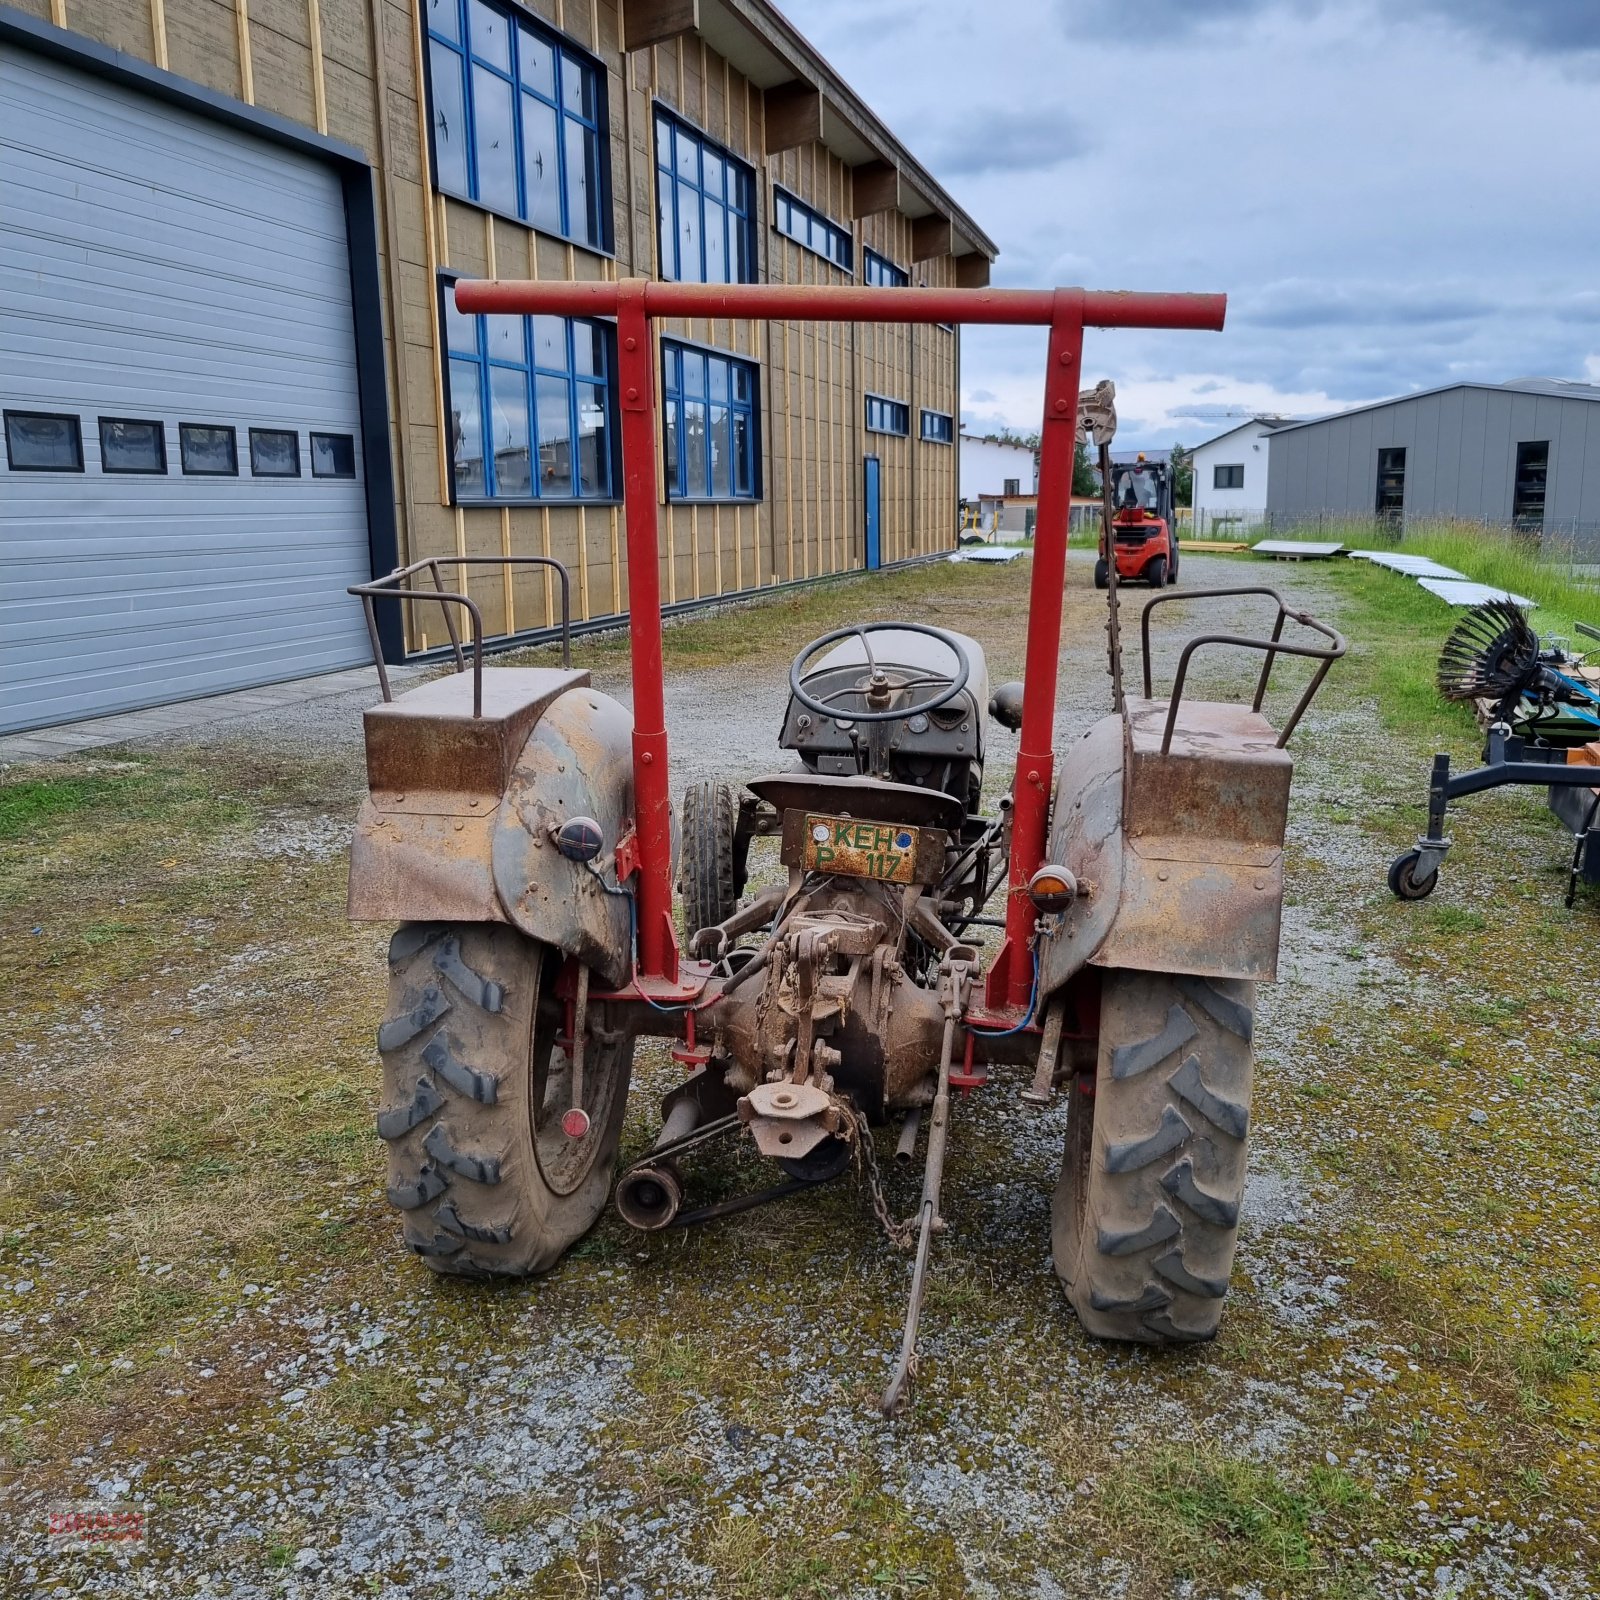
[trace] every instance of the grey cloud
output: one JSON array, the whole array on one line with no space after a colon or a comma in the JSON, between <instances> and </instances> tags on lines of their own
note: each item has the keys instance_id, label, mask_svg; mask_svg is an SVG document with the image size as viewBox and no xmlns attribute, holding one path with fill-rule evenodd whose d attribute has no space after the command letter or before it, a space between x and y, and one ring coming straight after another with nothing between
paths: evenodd
<instances>
[{"instance_id":1,"label":"grey cloud","mask_svg":"<svg viewBox=\"0 0 1600 1600\"><path fill-rule=\"evenodd\" d=\"M1037 171L1057 166L1090 152L1094 143L1083 125L1045 105L981 108L953 99L946 102L951 108L951 120L927 124L920 130L917 149L935 173L959 177L1004 172Z\"/></svg>"}]
</instances>

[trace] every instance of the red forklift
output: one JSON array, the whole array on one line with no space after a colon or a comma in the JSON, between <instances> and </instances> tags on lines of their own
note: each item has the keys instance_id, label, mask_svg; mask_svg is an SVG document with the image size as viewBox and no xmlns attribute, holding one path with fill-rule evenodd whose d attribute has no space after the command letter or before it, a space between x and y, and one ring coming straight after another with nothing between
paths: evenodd
<instances>
[{"instance_id":1,"label":"red forklift","mask_svg":"<svg viewBox=\"0 0 1600 1600\"><path fill-rule=\"evenodd\" d=\"M1172 462L1140 453L1130 459L1112 460L1112 525L1118 581L1143 580L1158 589L1178 582L1180 556L1175 518ZM1103 591L1109 584L1107 541L1103 530L1095 573L1095 586Z\"/></svg>"}]
</instances>

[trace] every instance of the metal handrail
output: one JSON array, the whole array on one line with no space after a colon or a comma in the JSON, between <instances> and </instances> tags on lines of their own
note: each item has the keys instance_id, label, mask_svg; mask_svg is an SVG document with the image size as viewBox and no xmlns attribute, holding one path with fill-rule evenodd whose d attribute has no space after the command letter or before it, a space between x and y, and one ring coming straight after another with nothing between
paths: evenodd
<instances>
[{"instance_id":1,"label":"metal handrail","mask_svg":"<svg viewBox=\"0 0 1600 1600\"><path fill-rule=\"evenodd\" d=\"M423 558L372 582L349 587L347 592L362 599L367 630L384 702L394 699L377 632L374 602L379 599L436 601L440 604L458 673L466 670L466 662L451 605L462 604L471 623L473 654L473 717L482 717L483 623L480 607L466 594L444 588L440 572L441 566L540 566L553 568L560 580L562 612L561 639L563 668L571 669L570 574L564 563L550 556L474 556L452 555ZM433 579L433 590L397 586L407 579L425 569Z\"/></svg>"},{"instance_id":2,"label":"metal handrail","mask_svg":"<svg viewBox=\"0 0 1600 1600\"><path fill-rule=\"evenodd\" d=\"M1153 699L1152 660L1150 646L1150 614L1157 605L1172 601L1263 594L1277 603L1278 611L1270 640L1231 634L1205 634L1189 640L1180 657L1171 692L1160 754L1169 754L1190 659L1200 645L1215 644L1264 651L1265 658L1250 709L1260 714L1268 688L1271 672L1279 655L1291 655L1321 662L1295 706L1276 742L1276 748L1284 748L1333 664L1347 653L1347 641L1335 630L1308 613L1289 609L1278 592L1270 586L1239 586L1160 594L1145 603L1141 616L1144 698ZM1286 619L1320 634L1332 642L1329 649L1283 642L1282 635Z\"/></svg>"}]
</instances>

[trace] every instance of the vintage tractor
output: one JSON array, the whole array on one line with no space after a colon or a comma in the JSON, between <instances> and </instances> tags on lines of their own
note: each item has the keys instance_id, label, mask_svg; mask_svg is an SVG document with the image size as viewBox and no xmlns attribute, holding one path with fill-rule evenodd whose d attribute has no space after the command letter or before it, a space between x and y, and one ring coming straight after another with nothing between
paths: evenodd
<instances>
[{"instance_id":1,"label":"vintage tractor","mask_svg":"<svg viewBox=\"0 0 1600 1600\"><path fill-rule=\"evenodd\" d=\"M1115 551L1115 576L1124 581L1144 581L1156 589L1178 582L1180 557L1174 499L1174 482L1171 463L1140 453L1122 460L1110 459L1107 483L1113 508L1108 535L1103 529L1094 575L1095 587L1107 590L1113 577L1107 553Z\"/></svg>"},{"instance_id":2,"label":"vintage tractor","mask_svg":"<svg viewBox=\"0 0 1600 1600\"><path fill-rule=\"evenodd\" d=\"M406 1244L437 1271L473 1276L542 1273L594 1224L609 1197L637 1229L681 1228L860 1169L890 1237L917 1251L905 1334L882 1405L892 1415L906 1399L956 1092L1013 1076L1027 1108L1069 1094L1066 1155L1054 1201L1053 1256L1077 1315L1094 1335L1158 1343L1211 1338L1230 1276L1246 1162L1254 983L1275 976L1290 765L1285 742L1344 641L1264 588L1189 593L1270 596L1277 614L1268 637L1202 634L1185 645L1169 695L1152 690L1148 627L1145 607L1144 692L1087 730L1058 764L1051 748L1083 326L1220 328L1222 297L626 283L460 283L461 311L617 317L634 703L633 716L572 669L484 669L478 608L425 561L359 591L366 601L435 599L471 621L471 664L373 708L366 717L370 788L352 844L351 916L401 924L390 945L390 1001L378 1038L385 1082L378 1122ZM678 830L669 796L658 590L656 436L650 318L668 316L1043 324L1050 329L1043 454L1024 684L989 689L983 651L972 639L910 621L845 627L810 643L794 661L780 742L791 764L745 784L692 788ZM654 1145L614 1178L634 1044L639 1035L665 1036L685 1075L664 1098ZM714 1139L740 1139L776 1166L775 1185L708 1205L690 1205L694 1153ZM1264 656L1250 707L1183 699L1193 651L1226 642ZM879 1180L873 1129L887 1123L909 1159L926 1129L922 1203L913 1219L894 1221ZM1021 733L1015 781L992 817L979 811L987 713ZM1313 657L1317 668L1280 734L1261 713L1278 656ZM776 838L782 870L768 888L744 894L754 840ZM673 876L684 886L690 948L681 954L674 923ZM1312 644L1284 637L1289 620L1318 636Z\"/></svg>"}]
</instances>

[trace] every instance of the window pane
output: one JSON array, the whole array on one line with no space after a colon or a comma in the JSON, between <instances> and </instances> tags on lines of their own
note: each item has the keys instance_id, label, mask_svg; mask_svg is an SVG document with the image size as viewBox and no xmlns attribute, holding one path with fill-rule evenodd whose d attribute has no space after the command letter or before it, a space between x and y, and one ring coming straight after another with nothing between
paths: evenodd
<instances>
[{"instance_id":1,"label":"window pane","mask_svg":"<svg viewBox=\"0 0 1600 1600\"><path fill-rule=\"evenodd\" d=\"M534 364L542 368L548 368L563 372L568 370L567 345L567 322L561 318L550 316L536 316L530 319L532 324Z\"/></svg>"},{"instance_id":2,"label":"window pane","mask_svg":"<svg viewBox=\"0 0 1600 1600\"><path fill-rule=\"evenodd\" d=\"M164 473L166 469L164 427L160 421L100 419L101 471L129 473Z\"/></svg>"},{"instance_id":3,"label":"window pane","mask_svg":"<svg viewBox=\"0 0 1600 1600\"><path fill-rule=\"evenodd\" d=\"M681 182L678 185L678 270L681 281L705 282L701 254L701 223L699 197L696 190Z\"/></svg>"},{"instance_id":4,"label":"window pane","mask_svg":"<svg viewBox=\"0 0 1600 1600\"><path fill-rule=\"evenodd\" d=\"M754 491L753 482L753 418L747 413L740 411L733 414L734 490L738 495L752 495Z\"/></svg>"},{"instance_id":5,"label":"window pane","mask_svg":"<svg viewBox=\"0 0 1600 1600\"><path fill-rule=\"evenodd\" d=\"M609 429L604 388L580 383L578 387L579 427L579 494L589 497L607 497L610 492L610 462Z\"/></svg>"},{"instance_id":6,"label":"window pane","mask_svg":"<svg viewBox=\"0 0 1600 1600\"><path fill-rule=\"evenodd\" d=\"M459 42L460 33L459 0L428 0L427 13L427 25L429 29L455 42Z\"/></svg>"},{"instance_id":7,"label":"window pane","mask_svg":"<svg viewBox=\"0 0 1600 1600\"><path fill-rule=\"evenodd\" d=\"M571 424L569 411L570 390L568 381L560 378L540 376L536 379L537 393L540 495L563 497L573 495Z\"/></svg>"},{"instance_id":8,"label":"window pane","mask_svg":"<svg viewBox=\"0 0 1600 1600\"><path fill-rule=\"evenodd\" d=\"M569 52L563 52L561 67L562 103L568 111L592 121L595 115L595 99L592 71Z\"/></svg>"},{"instance_id":9,"label":"window pane","mask_svg":"<svg viewBox=\"0 0 1600 1600\"><path fill-rule=\"evenodd\" d=\"M9 464L15 470L82 471L83 467L81 435L76 416L23 413L5 413L5 426Z\"/></svg>"},{"instance_id":10,"label":"window pane","mask_svg":"<svg viewBox=\"0 0 1600 1600\"><path fill-rule=\"evenodd\" d=\"M726 405L714 404L710 410L711 493L718 498L730 498L732 493L732 479L730 414Z\"/></svg>"},{"instance_id":11,"label":"window pane","mask_svg":"<svg viewBox=\"0 0 1600 1600\"><path fill-rule=\"evenodd\" d=\"M469 42L472 53L480 59L506 70L510 70L510 23L507 17L479 0L468 0Z\"/></svg>"},{"instance_id":12,"label":"window pane","mask_svg":"<svg viewBox=\"0 0 1600 1600\"><path fill-rule=\"evenodd\" d=\"M598 238L598 220L593 202L595 187L593 180L596 168L595 137L593 132L569 118L566 122L566 183L569 236L581 242L596 243Z\"/></svg>"},{"instance_id":13,"label":"window pane","mask_svg":"<svg viewBox=\"0 0 1600 1600\"><path fill-rule=\"evenodd\" d=\"M267 477L300 477L300 464L297 434L293 431L250 429L251 470L253 475Z\"/></svg>"},{"instance_id":14,"label":"window pane","mask_svg":"<svg viewBox=\"0 0 1600 1600\"><path fill-rule=\"evenodd\" d=\"M486 492L482 436L481 398L478 387L480 369L476 363L452 360L450 364L451 442L456 496L463 498L483 496Z\"/></svg>"},{"instance_id":15,"label":"window pane","mask_svg":"<svg viewBox=\"0 0 1600 1600\"><path fill-rule=\"evenodd\" d=\"M707 433L707 408L702 400L689 400L684 403L684 414L686 473L685 493L691 498L704 498L708 493L709 471L709 455Z\"/></svg>"},{"instance_id":16,"label":"window pane","mask_svg":"<svg viewBox=\"0 0 1600 1600\"><path fill-rule=\"evenodd\" d=\"M748 225L745 219L735 214L729 214L727 242L728 248L727 281L733 283L754 281L755 276L750 258Z\"/></svg>"},{"instance_id":17,"label":"window pane","mask_svg":"<svg viewBox=\"0 0 1600 1600\"><path fill-rule=\"evenodd\" d=\"M731 367L733 384L733 395L736 400L747 402L751 400L753 390L752 369L742 363L732 363Z\"/></svg>"},{"instance_id":18,"label":"window pane","mask_svg":"<svg viewBox=\"0 0 1600 1600\"><path fill-rule=\"evenodd\" d=\"M180 450L183 473L198 475L237 475L237 464L235 433L233 427L190 424L180 424Z\"/></svg>"},{"instance_id":19,"label":"window pane","mask_svg":"<svg viewBox=\"0 0 1600 1600\"><path fill-rule=\"evenodd\" d=\"M720 204L708 198L704 202L704 233L706 264L706 282L730 282L725 239L726 212Z\"/></svg>"},{"instance_id":20,"label":"window pane","mask_svg":"<svg viewBox=\"0 0 1600 1600\"><path fill-rule=\"evenodd\" d=\"M658 269L663 279L676 280L679 276L676 259L676 227L673 207L674 181L668 172L657 171L659 260Z\"/></svg>"},{"instance_id":21,"label":"window pane","mask_svg":"<svg viewBox=\"0 0 1600 1600\"><path fill-rule=\"evenodd\" d=\"M528 405L525 374L503 368L490 368L492 434L494 445L494 479L496 497L525 498L532 495Z\"/></svg>"},{"instance_id":22,"label":"window pane","mask_svg":"<svg viewBox=\"0 0 1600 1600\"><path fill-rule=\"evenodd\" d=\"M704 192L713 199L719 201L723 198L723 185L724 161L709 148L704 148L702 154L703 172L701 186Z\"/></svg>"},{"instance_id":23,"label":"window pane","mask_svg":"<svg viewBox=\"0 0 1600 1600\"><path fill-rule=\"evenodd\" d=\"M678 174L692 182L698 182L699 170L699 145L684 129L678 128L675 132L676 162Z\"/></svg>"},{"instance_id":24,"label":"window pane","mask_svg":"<svg viewBox=\"0 0 1600 1600\"><path fill-rule=\"evenodd\" d=\"M703 396L706 392L706 357L699 352L684 350L681 355L683 388L688 395Z\"/></svg>"},{"instance_id":25,"label":"window pane","mask_svg":"<svg viewBox=\"0 0 1600 1600\"><path fill-rule=\"evenodd\" d=\"M448 350L478 355L478 318L462 312L457 308L453 285L447 284L444 291L446 330Z\"/></svg>"},{"instance_id":26,"label":"window pane","mask_svg":"<svg viewBox=\"0 0 1600 1600\"><path fill-rule=\"evenodd\" d=\"M573 342L576 359L576 371L583 374L602 375L605 370L604 336L602 330L593 324L574 322L572 326Z\"/></svg>"},{"instance_id":27,"label":"window pane","mask_svg":"<svg viewBox=\"0 0 1600 1600\"><path fill-rule=\"evenodd\" d=\"M352 435L311 433L310 438L310 452L313 477L353 478L355 474L354 441Z\"/></svg>"},{"instance_id":28,"label":"window pane","mask_svg":"<svg viewBox=\"0 0 1600 1600\"><path fill-rule=\"evenodd\" d=\"M465 196L468 191L465 115L461 57L447 47L434 40L430 46L433 134L437 184L442 189Z\"/></svg>"},{"instance_id":29,"label":"window pane","mask_svg":"<svg viewBox=\"0 0 1600 1600\"><path fill-rule=\"evenodd\" d=\"M518 29L518 51L520 76L523 83L552 101L555 97L555 52L552 46L526 27Z\"/></svg>"},{"instance_id":30,"label":"window pane","mask_svg":"<svg viewBox=\"0 0 1600 1600\"><path fill-rule=\"evenodd\" d=\"M521 100L524 180L527 202L526 218L536 228L559 235L562 231L560 176L557 148L557 111L531 96L523 95Z\"/></svg>"},{"instance_id":31,"label":"window pane","mask_svg":"<svg viewBox=\"0 0 1600 1600\"><path fill-rule=\"evenodd\" d=\"M673 160L673 131L669 121L658 115L655 122L656 164L661 167L671 168Z\"/></svg>"},{"instance_id":32,"label":"window pane","mask_svg":"<svg viewBox=\"0 0 1600 1600\"><path fill-rule=\"evenodd\" d=\"M707 391L713 400L726 401L728 394L728 361L711 356L707 362L708 378Z\"/></svg>"},{"instance_id":33,"label":"window pane","mask_svg":"<svg viewBox=\"0 0 1600 1600\"><path fill-rule=\"evenodd\" d=\"M665 427L664 456L666 489L669 496L681 496L684 492L681 478L679 453L679 415L682 407L675 403L665 407ZM668 367L669 373L675 364L669 361Z\"/></svg>"},{"instance_id":34,"label":"window pane","mask_svg":"<svg viewBox=\"0 0 1600 1600\"><path fill-rule=\"evenodd\" d=\"M516 168L513 120L513 90L509 83L483 67L473 66L474 149L477 169L477 199L485 205L515 214L517 206Z\"/></svg>"},{"instance_id":35,"label":"window pane","mask_svg":"<svg viewBox=\"0 0 1600 1600\"><path fill-rule=\"evenodd\" d=\"M525 318L513 315L488 315L483 318L488 356L493 360L525 364L524 340Z\"/></svg>"}]
</instances>

